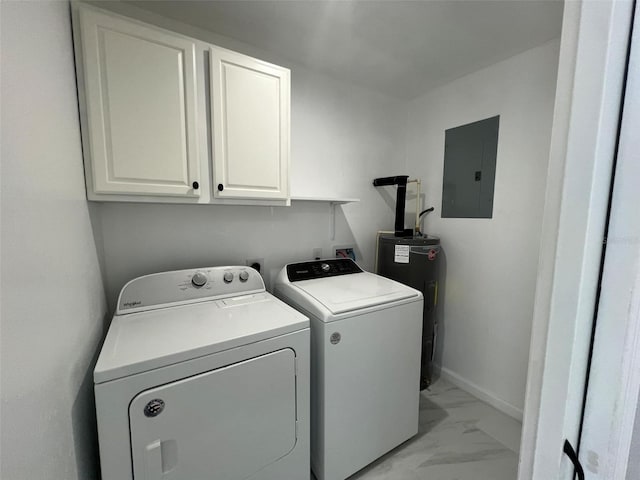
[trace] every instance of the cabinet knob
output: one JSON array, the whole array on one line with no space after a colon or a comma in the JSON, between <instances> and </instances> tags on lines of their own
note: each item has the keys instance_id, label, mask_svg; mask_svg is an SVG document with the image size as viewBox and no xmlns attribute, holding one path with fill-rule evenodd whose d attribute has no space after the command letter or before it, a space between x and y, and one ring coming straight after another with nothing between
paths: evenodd
<instances>
[{"instance_id":1,"label":"cabinet knob","mask_svg":"<svg viewBox=\"0 0 640 480\"><path fill-rule=\"evenodd\" d=\"M219 192L220 191L223 191L224 189L224 188L223 184L218 184L217 188Z\"/></svg>"},{"instance_id":2,"label":"cabinet knob","mask_svg":"<svg viewBox=\"0 0 640 480\"><path fill-rule=\"evenodd\" d=\"M195 190L199 189L199 183L196 181L195 180L192 184L193 189Z\"/></svg>"}]
</instances>

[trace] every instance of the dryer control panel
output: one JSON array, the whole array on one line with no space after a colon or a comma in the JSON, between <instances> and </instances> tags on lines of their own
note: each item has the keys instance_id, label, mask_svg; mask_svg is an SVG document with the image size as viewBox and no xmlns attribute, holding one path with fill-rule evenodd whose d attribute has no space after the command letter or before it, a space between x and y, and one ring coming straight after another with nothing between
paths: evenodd
<instances>
[{"instance_id":1,"label":"dryer control panel","mask_svg":"<svg viewBox=\"0 0 640 480\"><path fill-rule=\"evenodd\" d=\"M363 270L351 259L343 258L345 259L333 259L299 263L286 265L287 275L290 282L330 277L334 276L359 273Z\"/></svg>"},{"instance_id":2,"label":"dryer control panel","mask_svg":"<svg viewBox=\"0 0 640 480\"><path fill-rule=\"evenodd\" d=\"M127 283L120 292L116 314L121 315L170 306L256 293L265 291L265 287L262 277L255 269L245 266L229 266L227 267L210 267L158 273L139 277Z\"/></svg>"}]
</instances>

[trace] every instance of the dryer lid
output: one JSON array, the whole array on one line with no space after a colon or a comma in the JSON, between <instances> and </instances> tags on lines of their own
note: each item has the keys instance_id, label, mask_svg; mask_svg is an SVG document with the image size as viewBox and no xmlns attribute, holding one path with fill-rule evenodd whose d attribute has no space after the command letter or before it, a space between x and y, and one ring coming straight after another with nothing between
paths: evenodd
<instances>
[{"instance_id":1,"label":"dryer lid","mask_svg":"<svg viewBox=\"0 0 640 480\"><path fill-rule=\"evenodd\" d=\"M114 317L94 370L94 382L100 383L136 374L267 339L308 328L309 322L307 318L268 293L261 293L231 297L218 300L162 308Z\"/></svg>"},{"instance_id":2,"label":"dryer lid","mask_svg":"<svg viewBox=\"0 0 640 480\"><path fill-rule=\"evenodd\" d=\"M295 285L325 307L334 315L341 314L369 307L378 306L412 298L418 298L422 295L417 290L381 276L366 272L309 280L297 281Z\"/></svg>"}]
</instances>

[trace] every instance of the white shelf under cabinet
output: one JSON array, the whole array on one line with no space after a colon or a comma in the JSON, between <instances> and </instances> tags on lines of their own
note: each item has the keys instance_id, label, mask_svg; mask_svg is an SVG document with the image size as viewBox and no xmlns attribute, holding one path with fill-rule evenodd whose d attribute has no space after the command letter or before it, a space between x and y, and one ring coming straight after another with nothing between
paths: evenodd
<instances>
[{"instance_id":1,"label":"white shelf under cabinet","mask_svg":"<svg viewBox=\"0 0 640 480\"><path fill-rule=\"evenodd\" d=\"M351 203L359 202L361 199L353 198L325 197L318 197L292 196L290 201L295 202L301 201L310 202L320 202L329 203L331 211L330 222L330 240L335 241L336 225L336 206Z\"/></svg>"},{"instance_id":2,"label":"white shelf under cabinet","mask_svg":"<svg viewBox=\"0 0 640 480\"><path fill-rule=\"evenodd\" d=\"M354 198L349 198L327 197L320 197L292 196L291 199L292 202L302 201L317 202L324 202L333 204L337 205L340 204L355 203L360 201L360 199Z\"/></svg>"}]
</instances>

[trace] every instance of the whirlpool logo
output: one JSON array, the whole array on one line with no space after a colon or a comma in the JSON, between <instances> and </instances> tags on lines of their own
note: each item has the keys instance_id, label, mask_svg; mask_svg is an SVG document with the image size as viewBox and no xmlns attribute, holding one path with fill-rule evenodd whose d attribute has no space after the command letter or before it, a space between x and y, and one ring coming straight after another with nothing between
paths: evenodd
<instances>
[{"instance_id":1,"label":"whirlpool logo","mask_svg":"<svg viewBox=\"0 0 640 480\"><path fill-rule=\"evenodd\" d=\"M135 300L137 301L133 301L125 302L123 306L125 307L123 308L133 308L141 305L142 304L141 301Z\"/></svg>"}]
</instances>

